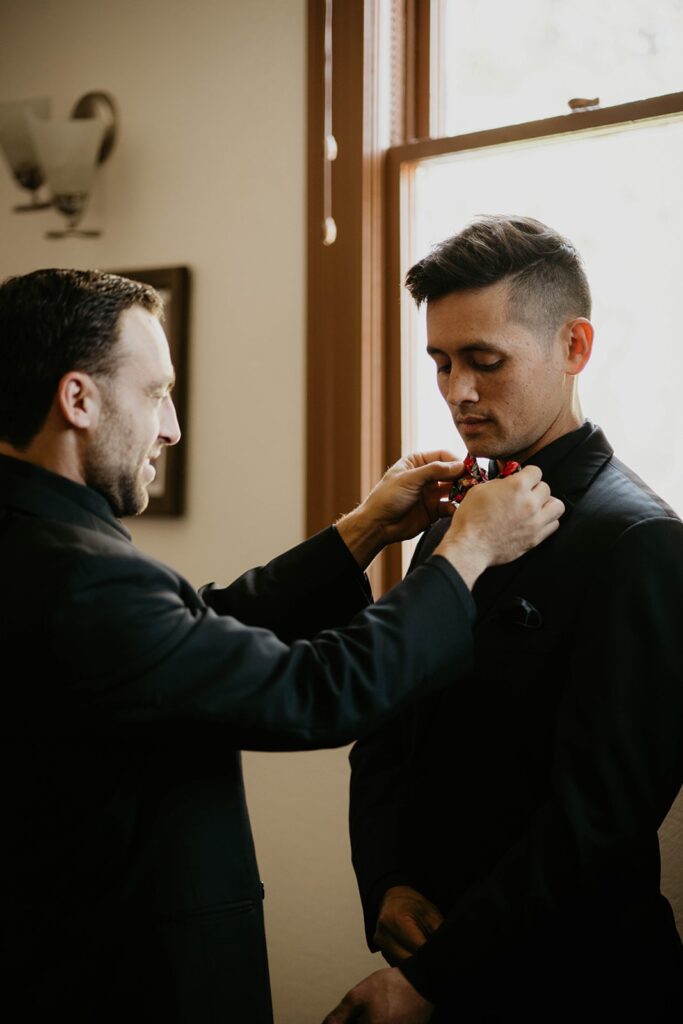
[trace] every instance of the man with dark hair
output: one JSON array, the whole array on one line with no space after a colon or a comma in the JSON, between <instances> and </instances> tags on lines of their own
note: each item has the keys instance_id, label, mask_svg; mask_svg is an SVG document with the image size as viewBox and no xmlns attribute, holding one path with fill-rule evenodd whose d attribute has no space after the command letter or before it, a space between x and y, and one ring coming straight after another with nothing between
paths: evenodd
<instances>
[{"instance_id":1,"label":"man with dark hair","mask_svg":"<svg viewBox=\"0 0 683 1024\"><path fill-rule=\"evenodd\" d=\"M591 353L590 292L575 247L550 228L530 218L491 216L477 220L410 269L406 281L416 303L427 302L428 351L435 363L438 386L470 455L488 458L493 477L510 461L536 464L568 508L557 534L513 565L487 570L473 588L478 614L471 681L439 692L356 744L352 752L351 845L370 945L396 967L379 971L352 989L326 1023L381 1020L387 1024L475 1021L678 1020L683 1004L683 955L670 906L661 893L657 831L681 785L683 702L683 524L667 505L615 457L605 435L582 416L575 383ZM410 571L417 571L437 545L443 529L434 524L420 540ZM457 517L480 488L467 491Z\"/></svg>"},{"instance_id":2,"label":"man with dark hair","mask_svg":"<svg viewBox=\"0 0 683 1024\"><path fill-rule=\"evenodd\" d=\"M553 531L562 509L534 468L489 490L457 518L427 565L371 608L363 568L387 542L415 534L444 511L440 499L462 467L442 452L410 457L393 467L359 507L331 528L225 588L207 587L201 596L179 574L136 551L118 517L143 511L158 454L181 437L171 397L174 370L159 318L161 302L153 290L109 274L46 269L0 285L0 533L4 727L3 1006L13 1023L63 1019L79 1024L154 1022L269 1024L271 1012L259 881L242 786L239 749L293 750L341 745L409 702L414 692L431 692L447 680L450 660L469 660L473 611L469 589L485 566L518 556Z\"/></svg>"},{"instance_id":3,"label":"man with dark hair","mask_svg":"<svg viewBox=\"0 0 683 1024\"><path fill-rule=\"evenodd\" d=\"M157 317L162 314L162 302L157 292L150 286L114 275L80 271L56 271L46 270L5 281L2 286L2 339L0 385L0 438L19 448L26 446L37 433L48 415L58 382L69 370L77 368L96 378L104 386L115 372L120 353L116 344L120 315L133 306L138 306Z\"/></svg>"}]
</instances>

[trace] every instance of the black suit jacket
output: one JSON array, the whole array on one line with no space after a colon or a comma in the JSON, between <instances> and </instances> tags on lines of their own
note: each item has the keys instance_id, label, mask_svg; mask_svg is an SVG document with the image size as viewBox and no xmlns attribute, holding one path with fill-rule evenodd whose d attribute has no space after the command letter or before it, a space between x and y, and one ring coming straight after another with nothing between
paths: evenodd
<instances>
[{"instance_id":1,"label":"black suit jacket","mask_svg":"<svg viewBox=\"0 0 683 1024\"><path fill-rule=\"evenodd\" d=\"M403 968L422 993L474 1020L480 1012L520 1014L526 1019L557 1020L564 1006L570 1016L585 1008L590 991L608 1009L622 996L628 1009L640 998L651 1014L660 992L665 1007L681 978L681 947L667 902L660 896L657 830L681 786L683 758L683 524L613 453L601 430L587 424L534 456L551 488L568 506L557 534L516 562L484 572L473 591L478 609L473 672L354 747L352 754L351 836L354 860L371 944L381 897L391 885L409 884L436 903L447 921ZM412 565L418 566L439 541L441 525L425 534Z\"/></svg>"},{"instance_id":2,"label":"black suit jacket","mask_svg":"<svg viewBox=\"0 0 683 1024\"><path fill-rule=\"evenodd\" d=\"M0 623L3 658L3 906L2 1001L13 1022L66 1018L75 1022L162 1022L266 1024L271 1016L259 879L242 784L239 749L293 750L344 744L409 700L415 686L429 691L448 680L448 659L471 657L472 599L459 577L443 559L435 558L414 579L371 607L365 579L333 528L223 589L210 585L201 596L174 571L137 551L105 501L92 490L17 460L0 457ZM355 616L346 630L321 632L313 641L298 639ZM446 657L438 638L449 629Z\"/></svg>"}]
</instances>

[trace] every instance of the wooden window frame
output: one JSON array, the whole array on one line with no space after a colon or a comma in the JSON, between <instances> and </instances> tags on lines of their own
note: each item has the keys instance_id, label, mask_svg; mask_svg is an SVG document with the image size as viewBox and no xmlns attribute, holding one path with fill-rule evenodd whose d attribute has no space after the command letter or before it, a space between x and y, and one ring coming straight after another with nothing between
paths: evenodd
<instances>
[{"instance_id":1,"label":"wooden window frame","mask_svg":"<svg viewBox=\"0 0 683 1024\"><path fill-rule=\"evenodd\" d=\"M308 62L307 385L306 502L307 532L314 533L354 507L385 469L383 362L384 315L383 286L384 237L383 178L384 154L379 146L377 120L379 0L344 0L333 5L333 61L332 123L339 154L332 166L332 213L339 228L335 244L323 245L324 69L325 6L323 0L308 0ZM375 590L382 587L380 562L372 566L371 581Z\"/></svg>"},{"instance_id":2,"label":"wooden window frame","mask_svg":"<svg viewBox=\"0 0 683 1024\"><path fill-rule=\"evenodd\" d=\"M401 282L401 214L411 206L415 167L425 158L663 119L683 114L683 92L446 138L430 138L430 0L406 0L402 5L405 51L403 93L403 142L382 150L377 129L376 102L378 91L377 58L380 0L344 0L333 7L334 80L344 85L333 90L333 126L340 153L332 168L334 215L340 230L335 244L322 246L323 70L324 3L320 0L308 0L308 107L307 440L307 532L319 530L356 504L392 462L401 456L401 348L402 304L409 301ZM402 570L400 546L394 544L371 566L371 581L376 595L400 579Z\"/></svg>"},{"instance_id":3,"label":"wooden window frame","mask_svg":"<svg viewBox=\"0 0 683 1024\"><path fill-rule=\"evenodd\" d=\"M385 411L387 436L386 457L389 464L401 455L402 446L402 334L405 311L411 300L404 289L402 279L403 253L411 240L401 238L401 224L407 221L404 212L411 208L415 171L420 161L426 158L468 152L520 142L565 137L579 133L590 134L597 130L656 121L683 114L683 92L586 111L450 137L427 139L392 148L387 152L386 169L387 233L386 262L387 284L385 367L386 391ZM400 547L396 545L386 551L384 556L383 583L390 586L401 578L402 564Z\"/></svg>"}]
</instances>

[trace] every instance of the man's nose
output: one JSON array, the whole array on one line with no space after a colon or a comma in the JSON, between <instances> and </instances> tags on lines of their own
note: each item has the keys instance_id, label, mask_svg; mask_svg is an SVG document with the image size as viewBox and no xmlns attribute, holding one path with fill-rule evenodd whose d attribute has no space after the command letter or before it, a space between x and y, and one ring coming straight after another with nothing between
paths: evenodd
<instances>
[{"instance_id":1,"label":"man's nose","mask_svg":"<svg viewBox=\"0 0 683 1024\"><path fill-rule=\"evenodd\" d=\"M473 374L465 370L454 370L450 374L448 384L446 399L450 407L456 407L464 403L473 403L479 400L475 377Z\"/></svg>"},{"instance_id":2,"label":"man's nose","mask_svg":"<svg viewBox=\"0 0 683 1024\"><path fill-rule=\"evenodd\" d=\"M165 399L162 410L162 414L160 424L159 436L166 445L173 445L177 444L181 437L181 433L174 404L170 396Z\"/></svg>"}]
</instances>

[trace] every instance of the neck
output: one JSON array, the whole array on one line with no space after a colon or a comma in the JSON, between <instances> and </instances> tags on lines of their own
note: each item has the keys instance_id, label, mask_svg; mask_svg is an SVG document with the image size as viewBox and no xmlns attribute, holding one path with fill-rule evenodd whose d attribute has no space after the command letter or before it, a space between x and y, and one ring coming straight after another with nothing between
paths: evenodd
<instances>
[{"instance_id":1,"label":"neck","mask_svg":"<svg viewBox=\"0 0 683 1024\"><path fill-rule=\"evenodd\" d=\"M19 448L7 442L0 441L0 454L34 465L65 477L79 484L85 484L81 471L80 458L74 448L74 439L67 436L56 440L50 433L41 432L24 448Z\"/></svg>"},{"instance_id":2,"label":"neck","mask_svg":"<svg viewBox=\"0 0 683 1024\"><path fill-rule=\"evenodd\" d=\"M572 403L561 410L539 438L530 445L504 459L495 460L500 464L513 459L521 463L527 462L536 453L550 444L554 441L580 427L583 423L584 419L577 394L572 397Z\"/></svg>"}]
</instances>

